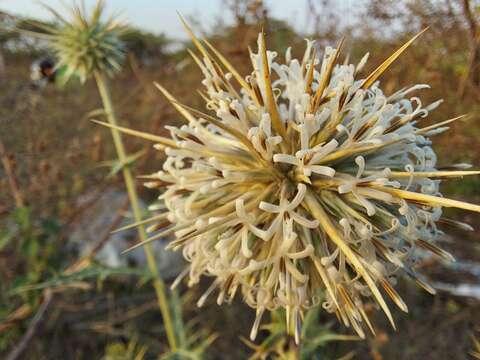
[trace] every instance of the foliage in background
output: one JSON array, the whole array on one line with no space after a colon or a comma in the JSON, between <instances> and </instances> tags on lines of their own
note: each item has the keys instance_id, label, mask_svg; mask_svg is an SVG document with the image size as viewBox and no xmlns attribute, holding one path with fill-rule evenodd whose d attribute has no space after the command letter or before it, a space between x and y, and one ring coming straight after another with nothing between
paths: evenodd
<instances>
[{"instance_id":1,"label":"foliage in background","mask_svg":"<svg viewBox=\"0 0 480 360\"><path fill-rule=\"evenodd\" d=\"M246 339L242 340L255 351L250 358L251 360L272 358L284 360L292 359L307 360L330 359L325 350L329 343L341 341L356 341L361 339L357 336L336 334L331 328L334 323L322 323L320 313L323 310L319 307L315 307L306 312L303 325L301 338L306 340L298 347L295 343L293 338L288 334L285 321L284 322L285 315L283 310L277 310L271 313L271 319L269 323L261 327L261 329L268 332L266 338L258 344L256 344ZM342 359L346 359L353 355L353 351L348 354L343 356Z\"/></svg>"}]
</instances>

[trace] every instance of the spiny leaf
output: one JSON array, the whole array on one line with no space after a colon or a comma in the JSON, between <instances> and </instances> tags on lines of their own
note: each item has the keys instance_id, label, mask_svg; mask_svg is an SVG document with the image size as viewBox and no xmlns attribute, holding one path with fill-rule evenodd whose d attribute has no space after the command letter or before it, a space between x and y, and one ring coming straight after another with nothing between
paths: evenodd
<instances>
[{"instance_id":1,"label":"spiny leaf","mask_svg":"<svg viewBox=\"0 0 480 360\"><path fill-rule=\"evenodd\" d=\"M393 301L399 308L400 309L406 313L408 313L408 308L404 301L403 300L396 291L390 284L389 282L384 279L380 279L380 283L386 292Z\"/></svg>"},{"instance_id":2,"label":"spiny leaf","mask_svg":"<svg viewBox=\"0 0 480 360\"><path fill-rule=\"evenodd\" d=\"M311 94L312 89L311 87L314 77L315 63L316 55L316 51L315 49L311 58L310 64L306 78L305 88L304 91L310 94Z\"/></svg>"},{"instance_id":3,"label":"spiny leaf","mask_svg":"<svg viewBox=\"0 0 480 360\"><path fill-rule=\"evenodd\" d=\"M331 58L324 75L321 80L315 94L313 102L313 107L312 112L317 110L322 98L324 90L325 90L330 80L334 67L343 48L345 40L345 37L342 37L338 45L334 55Z\"/></svg>"},{"instance_id":4,"label":"spiny leaf","mask_svg":"<svg viewBox=\"0 0 480 360\"><path fill-rule=\"evenodd\" d=\"M112 177L121 171L126 167L128 167L132 165L139 158L143 155L145 154L145 150L142 150L134 154L128 156L122 161L118 159L111 161L104 162L103 164L109 167L111 167L110 173L108 174L107 178L111 178Z\"/></svg>"},{"instance_id":5,"label":"spiny leaf","mask_svg":"<svg viewBox=\"0 0 480 360\"><path fill-rule=\"evenodd\" d=\"M372 187L391 194L399 198L416 201L429 205L433 206L450 207L463 209L472 211L476 212L480 212L480 205L473 204L456 200L440 197L398 189L374 185Z\"/></svg>"},{"instance_id":6,"label":"spiny leaf","mask_svg":"<svg viewBox=\"0 0 480 360\"><path fill-rule=\"evenodd\" d=\"M140 226L146 224L157 221L166 219L168 215L168 213L165 213L158 215L141 221L130 224L114 230L110 233L117 233L123 231Z\"/></svg>"},{"instance_id":7,"label":"spiny leaf","mask_svg":"<svg viewBox=\"0 0 480 360\"><path fill-rule=\"evenodd\" d=\"M391 177L396 178L414 177L429 178L435 178L456 177L471 176L476 175L480 175L480 171L445 171L423 172L404 172L392 171L390 174ZM367 174L370 172L364 172Z\"/></svg>"},{"instance_id":8,"label":"spiny leaf","mask_svg":"<svg viewBox=\"0 0 480 360\"><path fill-rule=\"evenodd\" d=\"M416 130L416 134L421 134L437 128L448 124L466 117L469 115L465 114L454 118L437 123L427 127Z\"/></svg>"},{"instance_id":9,"label":"spiny leaf","mask_svg":"<svg viewBox=\"0 0 480 360\"><path fill-rule=\"evenodd\" d=\"M317 258L313 257L312 257L315 267L321 278L325 286L337 309L341 309L338 303L336 298L335 293L328 277L326 271L321 263Z\"/></svg>"},{"instance_id":10,"label":"spiny leaf","mask_svg":"<svg viewBox=\"0 0 480 360\"><path fill-rule=\"evenodd\" d=\"M251 153L258 157L259 156L257 152L249 140L244 134L237 130L225 124L221 121L209 115L176 101L172 101L172 103L176 104L181 107L193 113L228 133L238 140L239 142L249 149Z\"/></svg>"},{"instance_id":11,"label":"spiny leaf","mask_svg":"<svg viewBox=\"0 0 480 360\"><path fill-rule=\"evenodd\" d=\"M254 101L258 101L251 87L228 60L214 47L213 46L208 40L204 39L205 44L209 47L216 56L225 67L233 76L241 86L243 88L248 92L250 96Z\"/></svg>"},{"instance_id":12,"label":"spiny leaf","mask_svg":"<svg viewBox=\"0 0 480 360\"><path fill-rule=\"evenodd\" d=\"M448 252L440 248L434 244L433 244L421 239L418 239L414 242L421 247L435 254L448 261L454 262L455 258Z\"/></svg>"},{"instance_id":13,"label":"spiny leaf","mask_svg":"<svg viewBox=\"0 0 480 360\"><path fill-rule=\"evenodd\" d=\"M397 50L379 66L367 77L362 85L361 89L368 89L388 68L414 41L428 29L427 27L416 35L403 45Z\"/></svg>"},{"instance_id":14,"label":"spiny leaf","mask_svg":"<svg viewBox=\"0 0 480 360\"><path fill-rule=\"evenodd\" d=\"M115 129L126 134L134 136L155 142L161 144L165 146L175 148L179 148L173 140L163 137L143 132L123 127L107 123L92 119L90 121L112 129Z\"/></svg>"},{"instance_id":15,"label":"spiny leaf","mask_svg":"<svg viewBox=\"0 0 480 360\"><path fill-rule=\"evenodd\" d=\"M186 21L183 17L178 11L177 13L181 21L184 28L185 29L196 48L201 52L205 59L210 60L211 60L211 56L195 35L190 27Z\"/></svg>"},{"instance_id":16,"label":"spiny leaf","mask_svg":"<svg viewBox=\"0 0 480 360\"><path fill-rule=\"evenodd\" d=\"M260 38L260 47L259 51L262 59L263 71L264 78L263 79L265 87L266 97L266 101L267 109L271 117L273 127L277 132L285 140L287 140L286 132L279 113L277 107L276 101L274 97L273 92L271 81L270 71L269 67L266 46L265 33L262 31Z\"/></svg>"},{"instance_id":17,"label":"spiny leaf","mask_svg":"<svg viewBox=\"0 0 480 360\"><path fill-rule=\"evenodd\" d=\"M157 82L154 82L154 84L161 92L170 103L174 106L176 110L190 122L195 123L197 123L197 119L193 116L183 107L179 105L179 103L175 97L162 86Z\"/></svg>"},{"instance_id":18,"label":"spiny leaf","mask_svg":"<svg viewBox=\"0 0 480 360\"><path fill-rule=\"evenodd\" d=\"M152 242L166 237L169 236L175 232L179 230L179 228L174 226L172 226L172 227L161 232L136 244L132 246L121 252L122 255L132 251L136 249Z\"/></svg>"}]
</instances>

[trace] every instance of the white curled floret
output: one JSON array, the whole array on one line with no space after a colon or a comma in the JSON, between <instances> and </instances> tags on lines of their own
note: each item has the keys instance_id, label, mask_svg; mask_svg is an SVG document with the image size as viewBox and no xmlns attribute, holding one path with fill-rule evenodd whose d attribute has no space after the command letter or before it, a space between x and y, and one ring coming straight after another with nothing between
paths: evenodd
<instances>
[{"instance_id":1,"label":"white curled floret","mask_svg":"<svg viewBox=\"0 0 480 360\"><path fill-rule=\"evenodd\" d=\"M282 163L294 165L300 173L308 178L315 174L333 178L335 174L335 169L329 166L322 165L318 165L324 157L333 152L339 143L334 139L328 143L322 146L322 144L311 149L300 150L296 152L295 156L287 154L275 154L273 157L273 161L277 163Z\"/></svg>"}]
</instances>

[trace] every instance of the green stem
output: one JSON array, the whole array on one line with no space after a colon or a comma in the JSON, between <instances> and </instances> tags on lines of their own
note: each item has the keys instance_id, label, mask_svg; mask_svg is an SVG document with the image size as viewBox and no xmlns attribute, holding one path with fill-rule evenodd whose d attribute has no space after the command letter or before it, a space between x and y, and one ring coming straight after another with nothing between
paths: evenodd
<instances>
[{"instance_id":1,"label":"green stem","mask_svg":"<svg viewBox=\"0 0 480 360\"><path fill-rule=\"evenodd\" d=\"M144 249L148 266L153 276L153 284L162 316L169 344L173 353L177 350L177 341L175 336L175 332L166 294L166 290L165 285L160 276L153 252L150 244L145 244ZM103 74L96 72L95 77L100 95L101 96L108 122L112 125L117 125L117 122L112 102L107 80ZM142 215L138 200L138 197L132 174L128 166L124 166L122 170L135 221L138 222L142 220ZM125 164L126 160L126 153L120 132L112 127L111 131L116 151L120 162ZM147 240L147 235L144 227L139 225L138 231L141 241Z\"/></svg>"}]
</instances>

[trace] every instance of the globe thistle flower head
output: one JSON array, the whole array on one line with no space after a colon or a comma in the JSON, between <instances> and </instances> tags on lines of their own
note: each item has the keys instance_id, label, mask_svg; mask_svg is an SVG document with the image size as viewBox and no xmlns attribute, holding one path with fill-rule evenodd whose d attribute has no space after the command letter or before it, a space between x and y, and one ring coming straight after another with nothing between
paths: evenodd
<instances>
[{"instance_id":1,"label":"globe thistle flower head","mask_svg":"<svg viewBox=\"0 0 480 360\"><path fill-rule=\"evenodd\" d=\"M121 65L125 56L124 47L120 38L126 28L114 16L104 20L105 0L99 0L90 13L83 6L73 5L68 8L70 15L69 19L65 18L52 8L44 5L54 17L57 22L57 26L47 26L36 24L42 32L39 36L47 40L57 59L57 68L65 68L64 77L65 82L73 76L78 76L83 83L96 71L110 76L121 69Z\"/></svg>"},{"instance_id":2,"label":"globe thistle flower head","mask_svg":"<svg viewBox=\"0 0 480 360\"><path fill-rule=\"evenodd\" d=\"M326 48L322 56L318 55L314 43L308 40L303 59L293 59L289 49L282 60L276 52L267 51L264 34L259 35L257 52L250 53L253 71L243 78L224 57L207 41L199 41L186 26L200 54L190 53L204 75L202 96L206 103L207 114L179 103L163 86L157 86L185 119L185 124L179 127L167 126L171 139L122 128L122 131L157 142L155 147L167 154L162 170L147 177L146 187L162 189L160 205L151 207L161 213L145 222L156 222L150 229L158 233L133 248L163 237L176 236L168 247L181 250L189 265L173 285L189 274L189 285L197 284L202 275L213 277L212 284L198 302L201 307L209 295L216 292L217 303L230 302L237 292L257 312L250 336L255 339L263 314L276 308L285 308L287 329L299 341L303 311L313 306L321 306L364 338L364 325L374 331L364 308L365 302L374 299L393 325L393 319L384 296L389 297L402 311L407 311L406 305L394 288L397 276L406 274L429 292L435 292L414 269L419 247L449 260L453 257L433 243L442 232L437 225L442 222L469 227L442 217L442 207L457 207L479 212L480 206L444 198L439 191L440 179L480 173L466 170L462 164L447 170L438 167L436 155L431 146L431 137L447 129L446 125L460 117L428 126L423 125L424 120L440 101L425 106L412 92L429 87L419 84L387 95L380 89L378 79L383 72L415 39L410 40L366 78L359 76L368 54L356 65L339 63L340 48Z\"/></svg>"}]
</instances>

